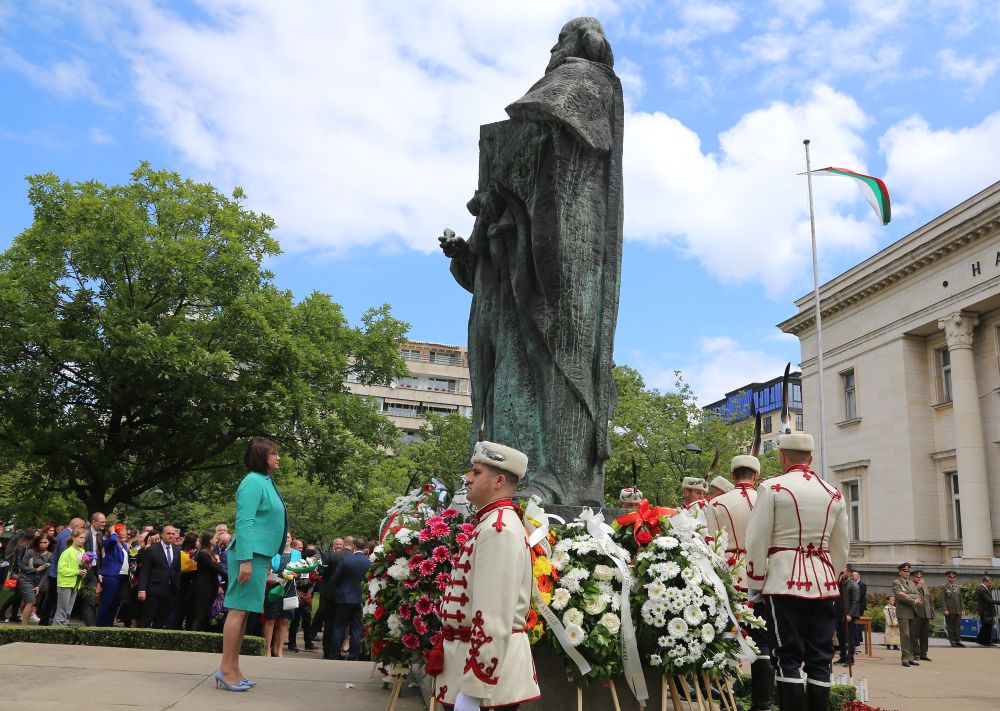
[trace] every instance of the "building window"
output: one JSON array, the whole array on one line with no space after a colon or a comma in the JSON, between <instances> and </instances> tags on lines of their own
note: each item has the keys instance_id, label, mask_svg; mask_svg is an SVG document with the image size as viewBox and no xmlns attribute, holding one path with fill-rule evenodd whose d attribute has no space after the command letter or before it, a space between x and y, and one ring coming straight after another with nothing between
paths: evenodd
<instances>
[{"instance_id":1,"label":"building window","mask_svg":"<svg viewBox=\"0 0 1000 711\"><path fill-rule=\"evenodd\" d=\"M456 365L456 357L454 353L435 351L430 351L429 361L430 363L446 365Z\"/></svg>"},{"instance_id":2,"label":"building window","mask_svg":"<svg viewBox=\"0 0 1000 711\"><path fill-rule=\"evenodd\" d=\"M763 453L770 452L774 447L774 440L769 440L763 443Z\"/></svg>"},{"instance_id":3,"label":"building window","mask_svg":"<svg viewBox=\"0 0 1000 711\"><path fill-rule=\"evenodd\" d=\"M455 392L457 388L457 381L454 379L431 377L428 380L428 388L431 390L449 392Z\"/></svg>"},{"instance_id":4,"label":"building window","mask_svg":"<svg viewBox=\"0 0 1000 711\"><path fill-rule=\"evenodd\" d=\"M772 416L767 416L762 418L762 434L768 434L772 432Z\"/></svg>"},{"instance_id":5,"label":"building window","mask_svg":"<svg viewBox=\"0 0 1000 711\"><path fill-rule=\"evenodd\" d=\"M419 385L419 380L417 376L413 375L407 375L399 379L397 383L398 387L407 388L417 388Z\"/></svg>"},{"instance_id":6,"label":"building window","mask_svg":"<svg viewBox=\"0 0 1000 711\"><path fill-rule=\"evenodd\" d=\"M801 385L792 383L790 386L790 403L801 404L802 400Z\"/></svg>"},{"instance_id":7,"label":"building window","mask_svg":"<svg viewBox=\"0 0 1000 711\"><path fill-rule=\"evenodd\" d=\"M861 541L861 514L860 485L858 481L846 482L848 508L850 537L852 542Z\"/></svg>"},{"instance_id":8,"label":"building window","mask_svg":"<svg viewBox=\"0 0 1000 711\"><path fill-rule=\"evenodd\" d=\"M401 354L404 360L411 361L421 361L421 354L419 350L411 349L405 349L401 349Z\"/></svg>"},{"instance_id":9,"label":"building window","mask_svg":"<svg viewBox=\"0 0 1000 711\"><path fill-rule=\"evenodd\" d=\"M804 431L804 417L802 413L795 413L795 429L798 431Z\"/></svg>"},{"instance_id":10,"label":"building window","mask_svg":"<svg viewBox=\"0 0 1000 711\"><path fill-rule=\"evenodd\" d=\"M962 540L962 525L960 501L959 482L957 473L951 473L946 475L948 479L951 504L951 510L953 522L952 531L955 540Z\"/></svg>"},{"instance_id":11,"label":"building window","mask_svg":"<svg viewBox=\"0 0 1000 711\"><path fill-rule=\"evenodd\" d=\"M390 402L385 404L385 414L390 416L409 417L418 417L417 404L395 403Z\"/></svg>"},{"instance_id":12,"label":"building window","mask_svg":"<svg viewBox=\"0 0 1000 711\"><path fill-rule=\"evenodd\" d=\"M440 406L436 406L428 405L424 408L426 412L445 415L454 413L458 410L456 407Z\"/></svg>"},{"instance_id":13,"label":"building window","mask_svg":"<svg viewBox=\"0 0 1000 711\"><path fill-rule=\"evenodd\" d=\"M937 350L938 356L939 370L939 374L941 386L941 402L952 402L952 387L950 353L947 348Z\"/></svg>"},{"instance_id":14,"label":"building window","mask_svg":"<svg viewBox=\"0 0 1000 711\"><path fill-rule=\"evenodd\" d=\"M855 383L855 371L852 369L841 373L841 379L843 392L845 420L853 420L857 418L856 390Z\"/></svg>"}]
</instances>

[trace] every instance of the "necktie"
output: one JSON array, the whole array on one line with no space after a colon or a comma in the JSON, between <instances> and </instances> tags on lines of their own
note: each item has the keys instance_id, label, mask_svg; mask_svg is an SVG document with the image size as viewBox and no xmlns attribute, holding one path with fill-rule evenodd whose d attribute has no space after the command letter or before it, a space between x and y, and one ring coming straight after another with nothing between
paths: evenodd
<instances>
[{"instance_id":1,"label":"necktie","mask_svg":"<svg viewBox=\"0 0 1000 711\"><path fill-rule=\"evenodd\" d=\"M167 554L168 566L172 566L172 546L168 545L165 550L166 550Z\"/></svg>"}]
</instances>

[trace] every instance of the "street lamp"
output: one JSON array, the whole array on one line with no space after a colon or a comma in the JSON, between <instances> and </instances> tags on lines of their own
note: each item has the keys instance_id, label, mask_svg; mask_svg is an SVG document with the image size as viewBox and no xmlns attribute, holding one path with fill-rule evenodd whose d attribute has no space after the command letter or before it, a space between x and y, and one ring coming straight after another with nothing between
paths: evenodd
<instances>
[{"instance_id":1,"label":"street lamp","mask_svg":"<svg viewBox=\"0 0 1000 711\"><path fill-rule=\"evenodd\" d=\"M703 450L697 445L692 443L688 443L679 451L682 455L682 468L686 477L689 473L687 466L687 458L689 453L700 454Z\"/></svg>"}]
</instances>

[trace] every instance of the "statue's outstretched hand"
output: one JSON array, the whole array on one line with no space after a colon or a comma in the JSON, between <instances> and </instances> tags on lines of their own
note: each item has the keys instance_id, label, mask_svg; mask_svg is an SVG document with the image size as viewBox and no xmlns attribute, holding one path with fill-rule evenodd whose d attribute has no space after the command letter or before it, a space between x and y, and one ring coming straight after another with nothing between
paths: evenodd
<instances>
[{"instance_id":1,"label":"statue's outstretched hand","mask_svg":"<svg viewBox=\"0 0 1000 711\"><path fill-rule=\"evenodd\" d=\"M446 228L443 233L438 239L442 250L445 255L450 258L454 258L460 256L466 249L466 242L464 238L457 236L453 230Z\"/></svg>"}]
</instances>

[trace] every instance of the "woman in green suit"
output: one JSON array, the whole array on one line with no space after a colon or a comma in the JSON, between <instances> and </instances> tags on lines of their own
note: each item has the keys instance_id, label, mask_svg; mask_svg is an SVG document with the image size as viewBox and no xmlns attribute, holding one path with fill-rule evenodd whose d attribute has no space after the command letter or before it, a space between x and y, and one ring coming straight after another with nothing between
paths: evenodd
<instances>
[{"instance_id":1,"label":"woman in green suit","mask_svg":"<svg viewBox=\"0 0 1000 711\"><path fill-rule=\"evenodd\" d=\"M256 684L243 675L239 665L239 655L245 631L247 614L260 614L264 605L265 580L270 571L272 557L281 550L287 532L287 516L284 504L271 477L280 465L279 447L274 441L261 438L250 441L244 460L249 471L237 489L235 533L228 550L228 587L225 597L225 605L228 611L223 633L223 652L221 665L215 674L217 687L232 691L246 691Z\"/></svg>"}]
</instances>

